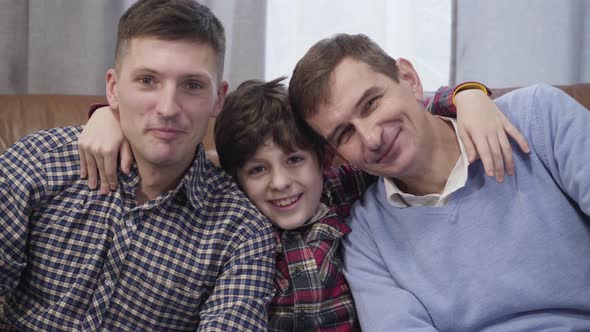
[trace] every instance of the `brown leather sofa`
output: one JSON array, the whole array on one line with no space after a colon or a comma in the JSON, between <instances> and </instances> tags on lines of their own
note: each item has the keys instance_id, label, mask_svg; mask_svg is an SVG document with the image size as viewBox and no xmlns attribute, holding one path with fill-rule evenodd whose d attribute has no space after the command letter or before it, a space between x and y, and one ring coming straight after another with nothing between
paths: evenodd
<instances>
[{"instance_id":1,"label":"brown leather sofa","mask_svg":"<svg viewBox=\"0 0 590 332\"><path fill-rule=\"evenodd\" d=\"M88 106L92 104L107 101L103 96L39 95L0 95L0 153L4 152L9 146L27 134L43 129L64 126L82 124L86 123ZM563 86L558 86L590 110L590 83ZM204 144L208 155L212 160L217 161L213 137L213 122L211 122L204 140ZM507 88L505 89L493 89L493 97L497 97L513 89Z\"/></svg>"}]
</instances>

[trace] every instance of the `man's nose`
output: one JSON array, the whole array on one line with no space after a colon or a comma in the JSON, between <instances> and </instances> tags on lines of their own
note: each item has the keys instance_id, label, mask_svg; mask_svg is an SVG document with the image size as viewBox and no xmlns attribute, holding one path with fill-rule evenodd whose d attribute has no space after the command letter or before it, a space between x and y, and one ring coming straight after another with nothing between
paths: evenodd
<instances>
[{"instance_id":1,"label":"man's nose","mask_svg":"<svg viewBox=\"0 0 590 332\"><path fill-rule=\"evenodd\" d=\"M161 91L158 97L158 114L165 118L174 117L179 112L180 108L176 88L175 86L165 86Z\"/></svg>"},{"instance_id":2,"label":"man's nose","mask_svg":"<svg viewBox=\"0 0 590 332\"><path fill-rule=\"evenodd\" d=\"M378 151L382 144L382 129L380 126L373 123L367 119L362 120L364 121L359 121L356 125L357 132L360 137L361 141L366 148L371 151Z\"/></svg>"}]
</instances>

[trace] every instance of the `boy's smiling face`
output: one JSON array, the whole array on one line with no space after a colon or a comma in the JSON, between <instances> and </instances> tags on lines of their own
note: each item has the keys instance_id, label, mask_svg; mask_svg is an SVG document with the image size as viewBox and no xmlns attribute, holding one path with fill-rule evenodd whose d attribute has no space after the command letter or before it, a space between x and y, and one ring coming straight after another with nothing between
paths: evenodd
<instances>
[{"instance_id":1,"label":"boy's smiling face","mask_svg":"<svg viewBox=\"0 0 590 332\"><path fill-rule=\"evenodd\" d=\"M282 229L289 230L295 229L301 226L314 215L319 205L323 187L323 176L317 156L312 150L297 150L287 154L282 148L275 144L272 138L267 138L263 144L258 148L254 156L247 161L237 172L238 180L248 197L259 210L276 226Z\"/></svg>"}]
</instances>

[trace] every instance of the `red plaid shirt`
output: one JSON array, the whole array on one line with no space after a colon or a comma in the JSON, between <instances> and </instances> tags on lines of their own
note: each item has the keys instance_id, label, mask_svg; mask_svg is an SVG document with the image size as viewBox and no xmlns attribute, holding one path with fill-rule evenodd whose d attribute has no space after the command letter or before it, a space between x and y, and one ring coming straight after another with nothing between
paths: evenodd
<instances>
[{"instance_id":1,"label":"red plaid shirt","mask_svg":"<svg viewBox=\"0 0 590 332\"><path fill-rule=\"evenodd\" d=\"M318 213L307 225L293 231L277 230L275 236L277 243L275 285L277 292L271 303L269 310L269 331L360 331L351 293L342 272L342 262L340 248L340 239L351 230L344 222L344 218L349 214L350 207L376 178L363 173L349 165L344 165L338 168L330 169L325 175L324 194L322 198L323 205Z\"/></svg>"}]
</instances>

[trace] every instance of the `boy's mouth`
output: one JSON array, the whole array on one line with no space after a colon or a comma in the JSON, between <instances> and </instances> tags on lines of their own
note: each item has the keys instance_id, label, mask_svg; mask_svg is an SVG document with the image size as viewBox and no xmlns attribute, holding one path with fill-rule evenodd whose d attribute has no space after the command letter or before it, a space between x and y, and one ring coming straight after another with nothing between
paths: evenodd
<instances>
[{"instance_id":1,"label":"boy's mouth","mask_svg":"<svg viewBox=\"0 0 590 332\"><path fill-rule=\"evenodd\" d=\"M296 203L302 195L302 193L296 195L284 198L273 200L269 200L269 203L281 208L288 207Z\"/></svg>"}]
</instances>

